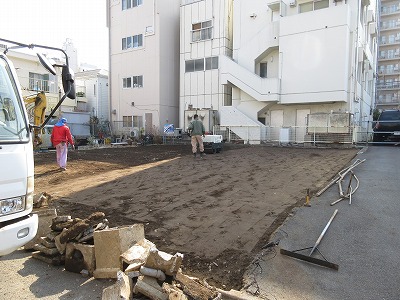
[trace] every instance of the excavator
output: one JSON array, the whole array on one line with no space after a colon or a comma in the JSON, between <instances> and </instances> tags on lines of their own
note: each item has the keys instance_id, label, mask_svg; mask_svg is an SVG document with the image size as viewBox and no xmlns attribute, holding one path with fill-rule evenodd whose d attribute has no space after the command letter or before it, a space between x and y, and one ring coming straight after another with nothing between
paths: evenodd
<instances>
[{"instance_id":1,"label":"excavator","mask_svg":"<svg viewBox=\"0 0 400 300\"><path fill-rule=\"evenodd\" d=\"M42 124L45 119L45 113L47 105L47 99L44 92L42 91L34 95L26 96L23 98L28 111L29 115L33 115L33 121L35 126L38 126L33 129L34 134L34 138L33 142L35 148L42 144L41 133L40 125ZM29 104L31 104L34 103L34 105L32 109L28 109Z\"/></svg>"}]
</instances>

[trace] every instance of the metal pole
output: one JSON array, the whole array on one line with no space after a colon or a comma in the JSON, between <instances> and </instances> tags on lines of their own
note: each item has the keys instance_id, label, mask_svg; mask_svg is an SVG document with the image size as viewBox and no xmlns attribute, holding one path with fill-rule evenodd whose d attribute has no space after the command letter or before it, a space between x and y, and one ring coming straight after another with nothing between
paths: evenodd
<instances>
[{"instance_id":1,"label":"metal pole","mask_svg":"<svg viewBox=\"0 0 400 300\"><path fill-rule=\"evenodd\" d=\"M315 244L310 253L310 257L314 251L321 241L328 228L336 215L338 211L338 209L336 209L330 219L320 235L318 239Z\"/></svg>"}]
</instances>

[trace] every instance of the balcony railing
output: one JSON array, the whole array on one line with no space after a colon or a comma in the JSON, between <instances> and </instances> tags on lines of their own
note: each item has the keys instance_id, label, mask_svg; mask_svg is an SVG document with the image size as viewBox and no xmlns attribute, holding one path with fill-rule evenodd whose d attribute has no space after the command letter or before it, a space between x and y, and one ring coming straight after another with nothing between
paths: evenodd
<instances>
[{"instance_id":1,"label":"balcony railing","mask_svg":"<svg viewBox=\"0 0 400 300\"><path fill-rule=\"evenodd\" d=\"M56 84L52 81L46 80L37 79L33 78L29 78L29 90L34 91L43 91L49 93L58 93L58 88Z\"/></svg>"},{"instance_id":2,"label":"balcony railing","mask_svg":"<svg viewBox=\"0 0 400 300\"><path fill-rule=\"evenodd\" d=\"M400 104L400 97L392 97L390 98L378 99L376 100L376 104L385 105L385 104L387 105Z\"/></svg>"},{"instance_id":3,"label":"balcony railing","mask_svg":"<svg viewBox=\"0 0 400 300\"><path fill-rule=\"evenodd\" d=\"M385 6L381 8L381 15L386 15L390 14L399 13L400 11L400 10L399 6Z\"/></svg>"},{"instance_id":4,"label":"balcony railing","mask_svg":"<svg viewBox=\"0 0 400 300\"><path fill-rule=\"evenodd\" d=\"M379 89L399 89L400 87L400 81L392 81L394 82L390 82L378 83L376 84L376 88Z\"/></svg>"}]
</instances>

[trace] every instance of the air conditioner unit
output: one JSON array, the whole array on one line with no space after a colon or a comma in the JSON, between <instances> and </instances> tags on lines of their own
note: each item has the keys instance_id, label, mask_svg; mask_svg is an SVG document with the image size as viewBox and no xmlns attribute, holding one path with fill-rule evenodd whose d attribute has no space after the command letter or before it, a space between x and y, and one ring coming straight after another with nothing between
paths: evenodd
<instances>
[{"instance_id":1,"label":"air conditioner unit","mask_svg":"<svg viewBox=\"0 0 400 300\"><path fill-rule=\"evenodd\" d=\"M291 7L295 7L297 4L296 0L290 0L289 5Z\"/></svg>"}]
</instances>

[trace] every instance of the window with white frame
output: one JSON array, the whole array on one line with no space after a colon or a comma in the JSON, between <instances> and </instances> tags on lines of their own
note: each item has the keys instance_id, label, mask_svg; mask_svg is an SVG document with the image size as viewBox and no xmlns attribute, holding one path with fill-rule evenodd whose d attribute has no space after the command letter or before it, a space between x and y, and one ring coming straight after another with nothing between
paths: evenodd
<instances>
[{"instance_id":1,"label":"window with white frame","mask_svg":"<svg viewBox=\"0 0 400 300\"><path fill-rule=\"evenodd\" d=\"M330 7L329 6L329 0L322 0L318 1L314 1L302 3L299 4L299 13L303 13L321 9Z\"/></svg>"},{"instance_id":2,"label":"window with white frame","mask_svg":"<svg viewBox=\"0 0 400 300\"><path fill-rule=\"evenodd\" d=\"M192 60L185 61L185 72L190 72L203 71L215 69L218 69L218 57L216 56L214 57L210 57Z\"/></svg>"},{"instance_id":3,"label":"window with white frame","mask_svg":"<svg viewBox=\"0 0 400 300\"><path fill-rule=\"evenodd\" d=\"M139 76L133 76L132 79L132 87L135 88L142 88L143 86L143 76L141 75Z\"/></svg>"},{"instance_id":4,"label":"window with white frame","mask_svg":"<svg viewBox=\"0 0 400 300\"><path fill-rule=\"evenodd\" d=\"M192 24L192 42L200 41L203 40L207 40L212 38L212 21L210 20L211 21L206 21Z\"/></svg>"},{"instance_id":5,"label":"window with white frame","mask_svg":"<svg viewBox=\"0 0 400 300\"><path fill-rule=\"evenodd\" d=\"M143 4L143 0L122 0L122 10L130 9L131 8L136 7Z\"/></svg>"},{"instance_id":6,"label":"window with white frame","mask_svg":"<svg viewBox=\"0 0 400 300\"><path fill-rule=\"evenodd\" d=\"M122 38L122 50L125 50L133 48L138 48L143 46L143 35L141 34L132 36Z\"/></svg>"},{"instance_id":7,"label":"window with white frame","mask_svg":"<svg viewBox=\"0 0 400 300\"><path fill-rule=\"evenodd\" d=\"M53 82L54 84L54 81L50 81L49 78L49 74L41 74L29 72L29 90L38 91L51 92L55 92L50 90L50 83Z\"/></svg>"},{"instance_id":8,"label":"window with white frame","mask_svg":"<svg viewBox=\"0 0 400 300\"><path fill-rule=\"evenodd\" d=\"M143 75L138 75L140 76L135 76L123 78L123 87L124 89L133 88L142 88L143 86Z\"/></svg>"}]
</instances>

